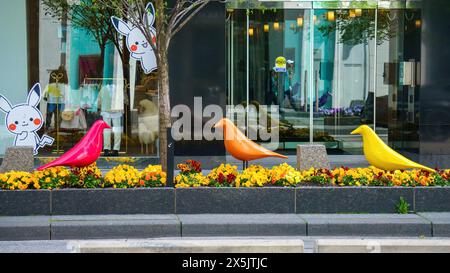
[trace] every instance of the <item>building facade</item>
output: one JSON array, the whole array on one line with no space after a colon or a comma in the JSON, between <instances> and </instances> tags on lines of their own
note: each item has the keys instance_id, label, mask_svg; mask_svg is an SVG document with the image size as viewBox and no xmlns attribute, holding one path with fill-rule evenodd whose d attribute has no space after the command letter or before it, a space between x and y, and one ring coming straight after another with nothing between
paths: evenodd
<instances>
[{"instance_id":1,"label":"building facade","mask_svg":"<svg viewBox=\"0 0 450 273\"><path fill-rule=\"evenodd\" d=\"M362 154L361 138L349 134L362 123L371 126L390 146L413 159L432 166L448 168L450 164L450 42L447 33L450 28L450 3L444 0L384 1L371 0L363 1L253 1L210 3L175 39L170 50L171 106L183 104L194 110L195 98L202 98L203 107L213 104L218 105L225 111L229 105L274 105L279 107L279 152L291 153L299 143L323 143L332 154ZM158 158L157 125L158 91L156 87L157 72L148 75L122 51L111 42L101 46L89 31L53 17L44 2L35 0L0 0L0 28L3 39L0 54L0 92L14 104L25 102L30 88L36 83L41 83L45 98L39 106L46 123L40 131L55 138L54 146L42 148L39 156L46 157L58 155L73 146L96 119L107 119L114 129L105 135L105 149L118 152L121 157ZM184 140L176 143L176 154L186 156L225 156L225 150L220 141ZM13 143L13 138L4 125L0 127L0 155Z\"/></svg>"}]
</instances>

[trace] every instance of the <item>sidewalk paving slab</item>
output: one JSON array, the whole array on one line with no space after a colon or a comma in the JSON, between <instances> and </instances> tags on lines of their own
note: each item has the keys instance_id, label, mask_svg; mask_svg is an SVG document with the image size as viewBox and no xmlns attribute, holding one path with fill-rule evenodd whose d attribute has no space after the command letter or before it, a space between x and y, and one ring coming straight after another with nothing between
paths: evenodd
<instances>
[{"instance_id":1,"label":"sidewalk paving slab","mask_svg":"<svg viewBox=\"0 0 450 273\"><path fill-rule=\"evenodd\" d=\"M26 216L24 217L0 217L0 241L10 241L33 240L50 240L50 216Z\"/></svg>"},{"instance_id":2,"label":"sidewalk paving slab","mask_svg":"<svg viewBox=\"0 0 450 273\"><path fill-rule=\"evenodd\" d=\"M248 215L230 214L205 214L201 215L178 215L182 225L182 237L224 236L306 236L306 223L295 214L252 214Z\"/></svg>"},{"instance_id":3,"label":"sidewalk paving slab","mask_svg":"<svg viewBox=\"0 0 450 273\"><path fill-rule=\"evenodd\" d=\"M450 253L450 240L446 239L442 239L438 240L434 239L335 239L325 238L316 240L314 251L316 253Z\"/></svg>"},{"instance_id":4,"label":"sidewalk paving slab","mask_svg":"<svg viewBox=\"0 0 450 273\"><path fill-rule=\"evenodd\" d=\"M379 214L203 214L195 215L191 214L179 215L97 215L85 216L81 215L69 216L56 216L0 217L0 241L22 240L107 239L122 239L168 237L261 236L349 236L412 237L450 236L450 213L423 213L419 215Z\"/></svg>"},{"instance_id":5,"label":"sidewalk paving slab","mask_svg":"<svg viewBox=\"0 0 450 273\"><path fill-rule=\"evenodd\" d=\"M392 237L397 236L401 237L408 236L423 236L432 237L431 227L431 223L427 220L417 215L381 214L331 214L327 215L321 214L300 214L299 216L307 222L308 236L381 236Z\"/></svg>"},{"instance_id":6,"label":"sidewalk paving slab","mask_svg":"<svg viewBox=\"0 0 450 273\"><path fill-rule=\"evenodd\" d=\"M354 240L358 241L362 240L365 242L361 252L376 252L376 248L378 240L394 240L398 239L399 243L397 246L410 246L408 250L403 250L406 252L415 252L410 249L416 244L412 243L419 239L418 237L384 237L342 236L323 236L311 237L299 236L281 237L277 236L263 237L200 237L178 238L170 238L134 240L71 240L51 241L47 240L43 241L0 241L0 253L66 253L77 252L77 246L92 246L92 243L101 243L97 245L103 246L110 242L114 243L119 242L119 246L125 242L133 242L133 244L129 244L130 250L125 249L113 250L117 252L128 250L130 252L140 252L136 248L140 242L145 242L150 240L165 241L192 241L192 244L201 244L205 241L212 240L239 240L243 239L252 241L264 239L272 241L277 239L286 240L288 242L303 241L304 245L304 253L313 253L315 249L316 240L340 240L345 243ZM416 250L421 253L428 252L447 252L444 248L447 243L441 243L450 239L448 238L420 238L419 243L425 248ZM171 252L175 252L174 246L166 244L167 249L163 249L163 253ZM192 250L192 253L201 253L201 249ZM225 251L222 247L218 253ZM346 251L349 252L359 252L356 250ZM182 253L186 253L187 249L183 249ZM387 252L387 250L382 248L382 252ZM267 253L267 249L260 251ZM343 252L344 249L335 252ZM321 252L325 252L323 248ZM251 251L247 249L247 253ZM98 249L97 252L103 249Z\"/></svg>"},{"instance_id":7,"label":"sidewalk paving slab","mask_svg":"<svg viewBox=\"0 0 450 273\"><path fill-rule=\"evenodd\" d=\"M172 238L145 240L127 240L85 241L80 241L68 242L68 247L75 253L304 253L304 244L302 240L290 238L266 238Z\"/></svg>"},{"instance_id":8,"label":"sidewalk paving slab","mask_svg":"<svg viewBox=\"0 0 450 273\"><path fill-rule=\"evenodd\" d=\"M432 228L433 236L436 237L450 237L450 212L442 212L440 213L418 213L420 216L432 222Z\"/></svg>"},{"instance_id":9,"label":"sidewalk paving slab","mask_svg":"<svg viewBox=\"0 0 450 273\"><path fill-rule=\"evenodd\" d=\"M167 237L179 237L181 234L181 226L175 215L103 215L101 216L64 216L52 217L51 228L51 236L52 240L83 239L113 239L144 238Z\"/></svg>"}]
</instances>

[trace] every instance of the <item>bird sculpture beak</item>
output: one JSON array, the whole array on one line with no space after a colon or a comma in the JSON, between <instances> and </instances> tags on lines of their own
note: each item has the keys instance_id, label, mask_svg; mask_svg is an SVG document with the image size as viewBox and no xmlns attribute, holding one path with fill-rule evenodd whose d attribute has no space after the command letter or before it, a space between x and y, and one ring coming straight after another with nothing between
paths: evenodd
<instances>
[{"instance_id":1,"label":"bird sculpture beak","mask_svg":"<svg viewBox=\"0 0 450 273\"><path fill-rule=\"evenodd\" d=\"M219 122L214 125L214 128L216 129L220 128L223 128L224 123L223 119L219 121Z\"/></svg>"},{"instance_id":2,"label":"bird sculpture beak","mask_svg":"<svg viewBox=\"0 0 450 273\"><path fill-rule=\"evenodd\" d=\"M355 130L351 132L351 135L356 135L361 133L361 132L360 128L359 128L355 129Z\"/></svg>"}]
</instances>

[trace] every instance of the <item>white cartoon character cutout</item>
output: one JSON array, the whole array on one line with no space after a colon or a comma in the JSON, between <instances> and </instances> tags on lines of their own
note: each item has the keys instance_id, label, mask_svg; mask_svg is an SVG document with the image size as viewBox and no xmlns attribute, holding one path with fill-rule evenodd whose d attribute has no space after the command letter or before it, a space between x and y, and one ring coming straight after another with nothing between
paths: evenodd
<instances>
[{"instance_id":1,"label":"white cartoon character cutout","mask_svg":"<svg viewBox=\"0 0 450 273\"><path fill-rule=\"evenodd\" d=\"M42 95L40 84L34 85L29 94L26 103L16 105L12 106L9 100L0 94L0 110L6 114L5 120L5 124L9 132L15 136L14 146L25 147L33 147L34 151L34 155L37 155L39 149L47 145L51 146L55 140L45 134L42 138L36 133L43 127L43 119L42 114L37 107L41 101Z\"/></svg>"},{"instance_id":2,"label":"white cartoon character cutout","mask_svg":"<svg viewBox=\"0 0 450 273\"><path fill-rule=\"evenodd\" d=\"M151 45L141 30L137 27L133 25L131 27L125 22L123 20L113 16L111 19L114 26L118 32L122 35L126 37L126 42L127 46L132 58L140 61L145 74L149 74L157 69L156 57L153 49ZM156 30L153 26L155 19L155 12L153 4L149 3L146 8L147 12L143 19L148 25L150 29L152 36L152 43L156 46Z\"/></svg>"}]
</instances>

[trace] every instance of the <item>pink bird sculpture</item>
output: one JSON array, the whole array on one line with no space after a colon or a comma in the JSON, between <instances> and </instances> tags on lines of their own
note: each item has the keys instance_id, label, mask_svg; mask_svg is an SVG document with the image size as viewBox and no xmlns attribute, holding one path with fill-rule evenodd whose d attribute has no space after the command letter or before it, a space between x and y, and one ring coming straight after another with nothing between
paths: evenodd
<instances>
[{"instance_id":1,"label":"pink bird sculpture","mask_svg":"<svg viewBox=\"0 0 450 273\"><path fill-rule=\"evenodd\" d=\"M107 123L102 120L97 120L92 127L79 143L77 144L71 149L56 160L38 168L38 172L52 167L62 166L71 167L83 167L88 166L92 164L97 161L101 154L103 146L103 133L104 129L109 129L111 128Z\"/></svg>"}]
</instances>

